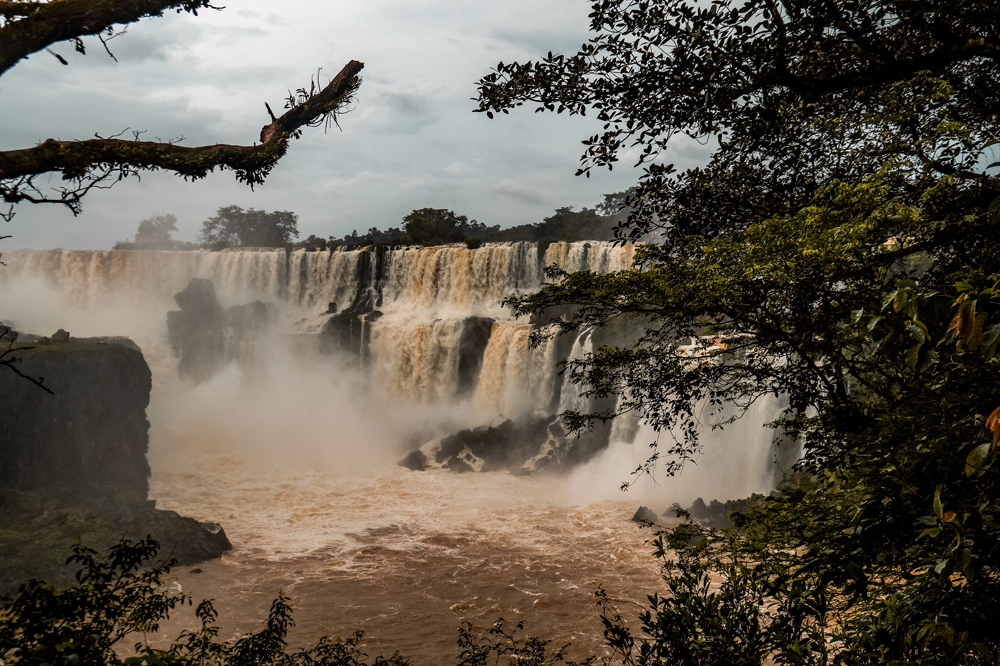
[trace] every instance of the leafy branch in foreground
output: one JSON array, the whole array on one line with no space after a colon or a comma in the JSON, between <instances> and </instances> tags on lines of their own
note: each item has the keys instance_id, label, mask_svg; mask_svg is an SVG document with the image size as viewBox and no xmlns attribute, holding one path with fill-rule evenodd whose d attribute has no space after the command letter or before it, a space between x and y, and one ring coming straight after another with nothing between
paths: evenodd
<instances>
[{"instance_id":1,"label":"leafy branch in foreground","mask_svg":"<svg viewBox=\"0 0 1000 666\"><path fill-rule=\"evenodd\" d=\"M794 0L599 0L592 3L592 39L573 55L549 54L536 62L502 63L480 81L480 111L493 115L530 103L538 110L597 115L603 131L586 139L581 171L614 164L627 150L645 170L628 199L633 214L618 230L621 241L654 231L657 239L638 248L633 269L608 275L559 275L538 293L511 300L521 314L536 314L554 306L571 313L563 329L603 326L624 318L642 332L629 344L602 347L570 365L570 377L616 407L606 412L573 415L576 426L635 410L672 444L653 455L674 472L698 454L703 421L722 422L767 395L788 406L772 421L803 446L797 473L812 483L769 499L758 520L710 548L679 553L675 595L691 597L691 618L671 602L655 611L647 640L654 656L675 622L691 628L669 653L678 663L927 664L1000 664L995 618L1000 609L1000 483L995 463L1000 442L1000 243L997 236L1000 187L994 154L1000 142L1000 15L990 0ZM714 604L727 584L742 586L761 612L741 615L766 638L760 649L732 654ZM706 166L677 173L663 152L681 134L715 147Z\"/></svg>"}]
</instances>

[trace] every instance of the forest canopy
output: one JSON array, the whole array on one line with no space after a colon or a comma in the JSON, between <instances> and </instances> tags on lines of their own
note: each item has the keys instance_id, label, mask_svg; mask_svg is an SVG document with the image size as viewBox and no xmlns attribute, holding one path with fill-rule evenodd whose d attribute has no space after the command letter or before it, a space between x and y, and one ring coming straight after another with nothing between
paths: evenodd
<instances>
[{"instance_id":1,"label":"forest canopy","mask_svg":"<svg viewBox=\"0 0 1000 666\"><path fill-rule=\"evenodd\" d=\"M572 376L597 397L623 396L613 412L565 415L574 427L635 409L666 437L645 468L674 472L698 454L698 425L728 404L747 406L771 393L788 404L776 423L804 447L796 482L770 498L763 509L739 518L740 531L694 541L690 525L659 545L680 548L667 575L668 596L652 598L639 635L612 621L607 630L635 663L998 663L1000 650L993 619L1000 608L1000 517L995 459L1000 437L997 348L1000 343L1000 247L997 240L1000 187L992 157L999 139L1000 19L995 3L982 0L864 0L856 3L815 0L601 0L592 4L592 39L573 55L550 54L534 62L501 63L480 81L479 110L492 118L525 105L550 112L597 116L604 130L586 139L580 174L615 164L626 149L638 148L641 185L627 197L633 211L617 231L622 240L658 230L662 240L639 248L634 269L610 275L553 273L555 284L510 302L524 315L571 304L576 314L564 327L599 326L623 317L644 322L646 333L628 348L605 347L571 367ZM681 134L717 146L707 166L680 172L664 160L671 141ZM710 571L729 575L722 590L710 590ZM702 342L681 353L691 337Z\"/></svg>"}]
</instances>

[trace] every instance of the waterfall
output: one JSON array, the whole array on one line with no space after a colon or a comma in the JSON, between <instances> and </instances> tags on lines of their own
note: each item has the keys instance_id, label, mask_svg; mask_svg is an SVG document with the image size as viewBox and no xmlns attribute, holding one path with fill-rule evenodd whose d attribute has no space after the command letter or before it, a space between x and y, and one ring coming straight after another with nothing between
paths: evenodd
<instances>
[{"instance_id":1,"label":"waterfall","mask_svg":"<svg viewBox=\"0 0 1000 666\"><path fill-rule=\"evenodd\" d=\"M312 354L318 349L341 354L326 362L359 371L367 379L354 390L394 404L458 409L464 423L493 423L503 419L550 419L546 445L529 461L528 468L555 458L584 460L610 443L610 447L577 471L619 479L619 475L599 472L602 466L630 471L647 457L649 443L670 433L655 433L634 414L626 415L579 445L573 455L558 450L562 433L553 415L566 410L592 412L599 405L581 394L581 387L567 383L558 365L561 358L583 359L594 350L593 330L581 331L572 342L550 335L532 346L532 333L555 333L555 327L540 331L538 325L513 319L501 303L508 296L536 291L544 281L543 268L554 263L569 272L585 270L600 273L629 269L636 247L604 242L558 242L550 243L489 243L473 250L461 244L432 247L384 247L329 251L235 248L216 252L31 250L4 252L5 267L0 269L0 317L16 319L30 291L44 283L46 299L59 298L63 305L49 308L65 318L69 312L91 312L85 331L99 331L102 307L136 312L128 330L105 330L101 333L135 335L148 358L156 359L153 381L164 382L163 372L177 373L165 335L165 312L176 308L172 298L194 278L211 279L223 308L258 300L276 305L271 337L242 336L227 328L224 341L229 358L257 359L271 354L282 339L298 354ZM773 478L771 431L760 428L779 407L761 400L746 418L720 431L704 427L705 453L681 478L671 481L680 495L696 493L706 467L736 493L762 490Z\"/></svg>"},{"instance_id":2,"label":"waterfall","mask_svg":"<svg viewBox=\"0 0 1000 666\"><path fill-rule=\"evenodd\" d=\"M560 398L558 412L572 411L583 412L589 411L589 400L582 395L586 387L579 384L565 383ZM581 332L574 341L571 351L567 358L568 361L581 361L593 353L592 329L588 328Z\"/></svg>"},{"instance_id":3,"label":"waterfall","mask_svg":"<svg viewBox=\"0 0 1000 666\"><path fill-rule=\"evenodd\" d=\"M533 410L547 411L551 409L557 376L556 339L551 335L540 345L533 348L529 340L532 329L530 325L513 322L495 323L484 355L481 376L475 399L479 407L485 412L510 416Z\"/></svg>"},{"instance_id":4,"label":"waterfall","mask_svg":"<svg viewBox=\"0 0 1000 666\"><path fill-rule=\"evenodd\" d=\"M458 397L458 369L463 319L436 320L430 323L417 320L403 319L391 319L374 326L371 341L371 352L374 359L376 381L393 395L424 402L443 402Z\"/></svg>"}]
</instances>

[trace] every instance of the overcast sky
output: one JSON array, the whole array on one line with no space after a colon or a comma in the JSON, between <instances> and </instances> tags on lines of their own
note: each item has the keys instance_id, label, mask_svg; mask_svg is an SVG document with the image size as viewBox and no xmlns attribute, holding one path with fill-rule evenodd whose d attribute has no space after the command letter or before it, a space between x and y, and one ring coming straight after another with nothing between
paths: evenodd
<instances>
[{"instance_id":1,"label":"overcast sky","mask_svg":"<svg viewBox=\"0 0 1000 666\"><path fill-rule=\"evenodd\" d=\"M279 4L262 0L231 0L222 11L170 15L140 22L108 44L119 62L109 59L96 39L87 40L88 54L82 57L65 43L52 48L71 63L65 67L44 51L24 61L0 79L0 150L26 147L49 138L82 139L144 129L143 138L184 139L184 144L252 143L267 120L265 101L278 113L289 90L306 86L319 67L324 84L352 58L366 63L354 110L341 118L342 131L308 127L263 185L254 191L236 182L231 172L216 173L194 184L167 173L152 173L87 196L80 217L56 206L18 205L14 221L0 225L0 233L13 235L2 247L104 249L133 236L139 221L153 213L172 213L178 217L179 239L194 241L204 220L225 204L298 213L301 239L313 234L323 237L398 225L409 211L423 207L446 208L488 224L510 225L537 222L560 206L593 207L604 193L625 190L640 176L627 160L612 172L602 171L588 179L574 176L583 148L580 141L600 129L596 120L534 113L529 108L492 120L473 112L476 81L499 61L536 59L550 50L572 53L587 39L589 4L583 0L348 0L341 2L290 0ZM684 167L703 162L704 149L691 144L677 147L665 159Z\"/></svg>"}]
</instances>

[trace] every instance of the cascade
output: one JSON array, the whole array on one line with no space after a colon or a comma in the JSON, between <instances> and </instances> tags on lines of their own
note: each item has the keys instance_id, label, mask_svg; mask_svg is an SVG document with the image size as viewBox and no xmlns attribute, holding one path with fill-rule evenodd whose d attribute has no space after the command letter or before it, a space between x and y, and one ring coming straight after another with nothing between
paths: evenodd
<instances>
[{"instance_id":1,"label":"cascade","mask_svg":"<svg viewBox=\"0 0 1000 666\"><path fill-rule=\"evenodd\" d=\"M533 348L529 339L532 329L531 325L515 322L499 322L494 324L484 355L479 384L475 398L480 408L486 411L513 416L533 408L549 410L554 395L557 376L556 337L550 336L540 345Z\"/></svg>"},{"instance_id":2,"label":"cascade","mask_svg":"<svg viewBox=\"0 0 1000 666\"><path fill-rule=\"evenodd\" d=\"M552 336L532 347L531 334L538 326L512 318L502 304L503 298L537 289L544 281L543 268L554 263L568 272L587 270L600 273L628 269L636 247L602 242L559 242L549 243L487 243L473 250L461 244L432 247L364 248L317 251L258 248L235 248L216 252L29 250L5 252L7 267L0 272L0 293L15 293L29 283L44 283L70 308L86 310L109 306L142 308L144 313L174 309L172 298L194 278L210 279L224 308L256 299L276 305L273 333L284 334L263 342L228 328L223 332L228 358L256 358L279 338L294 340L298 349L317 349L354 360L349 365L360 369L372 394L414 405L461 406L469 425L537 414L550 416L567 409L586 411L595 407L578 386L565 382L557 363L562 357L581 358L593 351L593 331L583 331L570 343ZM633 415L618 419L600 436L602 443L643 456L654 434ZM148 356L167 357L162 315L158 321L146 323L152 330L140 341ZM772 435L759 427L764 415L750 419L762 438ZM744 461L769 471L766 460ZM562 433L557 423L547 445ZM164 364L175 374L177 362Z\"/></svg>"}]
</instances>

